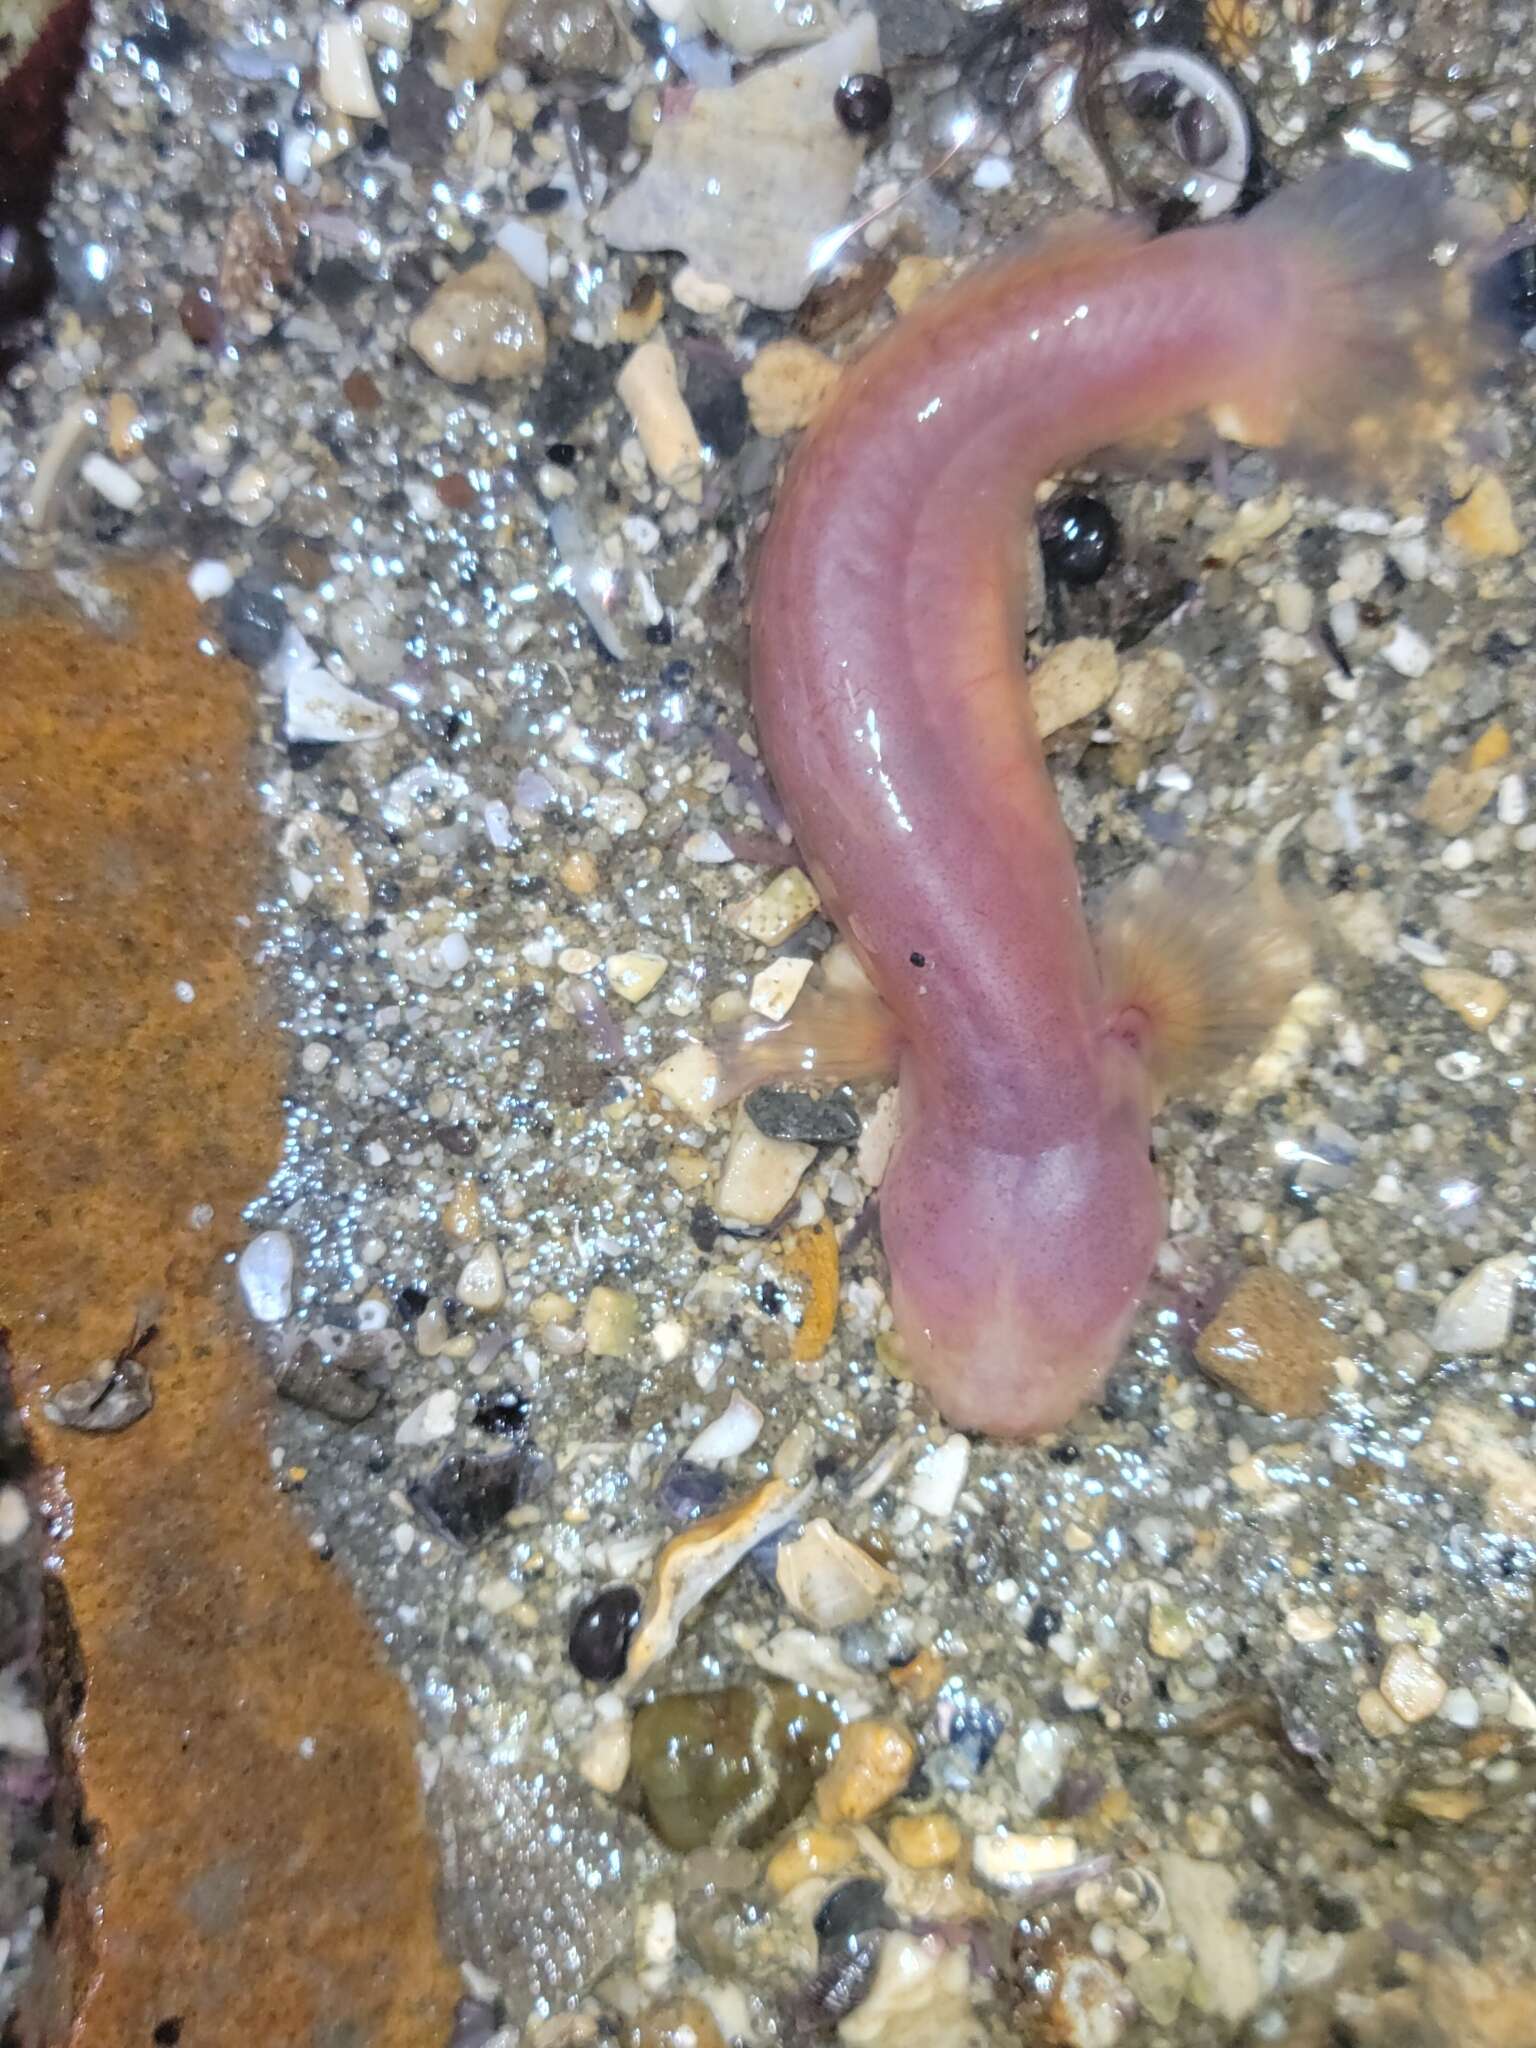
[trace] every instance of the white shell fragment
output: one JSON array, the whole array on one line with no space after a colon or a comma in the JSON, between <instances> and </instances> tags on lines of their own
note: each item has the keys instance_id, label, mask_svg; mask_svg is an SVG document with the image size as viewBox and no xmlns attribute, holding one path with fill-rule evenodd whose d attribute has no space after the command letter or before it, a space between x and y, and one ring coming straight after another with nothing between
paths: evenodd
<instances>
[{"instance_id":1,"label":"white shell fragment","mask_svg":"<svg viewBox=\"0 0 1536 2048\"><path fill-rule=\"evenodd\" d=\"M381 119L383 111L375 90L368 62L363 27L356 14L333 13L319 32L317 51L321 95L332 110L343 115L373 122Z\"/></svg>"},{"instance_id":2,"label":"white shell fragment","mask_svg":"<svg viewBox=\"0 0 1536 2048\"><path fill-rule=\"evenodd\" d=\"M832 1631L863 1621L898 1595L901 1581L866 1551L843 1536L824 1518L816 1518L792 1541L781 1546L776 1565L776 1581L789 1606L815 1628Z\"/></svg>"},{"instance_id":3,"label":"white shell fragment","mask_svg":"<svg viewBox=\"0 0 1536 2048\"><path fill-rule=\"evenodd\" d=\"M1079 1845L1074 1837L1065 1835L996 1832L977 1835L973 1845L973 1868L982 1881L1004 1891L1028 1891L1041 1879L1069 1869L1080 1860Z\"/></svg>"},{"instance_id":4,"label":"white shell fragment","mask_svg":"<svg viewBox=\"0 0 1536 2048\"><path fill-rule=\"evenodd\" d=\"M237 1263L237 1276L248 1310L254 1319L263 1323L277 1323L291 1313L296 1251L287 1233L269 1229L252 1238L241 1253Z\"/></svg>"},{"instance_id":5,"label":"white shell fragment","mask_svg":"<svg viewBox=\"0 0 1536 2048\"><path fill-rule=\"evenodd\" d=\"M696 269L754 304L779 311L796 308L843 238L863 144L843 127L835 112L835 92L845 77L881 68L874 17L862 13L826 41L766 66L729 88L700 87L683 114L660 124L651 156L634 181L610 203L598 223L614 247L636 251L680 250Z\"/></svg>"},{"instance_id":6,"label":"white shell fragment","mask_svg":"<svg viewBox=\"0 0 1536 2048\"><path fill-rule=\"evenodd\" d=\"M742 1454L756 1442L763 1425L763 1412L738 1391L733 1391L726 1408L700 1431L686 1451L686 1458L693 1464L715 1466L729 1462Z\"/></svg>"},{"instance_id":7,"label":"white shell fragment","mask_svg":"<svg viewBox=\"0 0 1536 2048\"><path fill-rule=\"evenodd\" d=\"M707 31L739 56L750 57L816 40L825 34L831 9L817 0L654 0L650 10L662 21L673 26L681 39L692 39Z\"/></svg>"},{"instance_id":8,"label":"white shell fragment","mask_svg":"<svg viewBox=\"0 0 1536 2048\"><path fill-rule=\"evenodd\" d=\"M630 1642L622 1685L627 1692L673 1650L686 1618L750 1550L793 1520L805 1506L809 1491L770 1479L744 1499L678 1533L662 1548L636 1630Z\"/></svg>"},{"instance_id":9,"label":"white shell fragment","mask_svg":"<svg viewBox=\"0 0 1536 2048\"><path fill-rule=\"evenodd\" d=\"M415 1406L400 1422L395 1433L395 1442L404 1447L424 1447L452 1436L456 1422L459 1396L455 1388L447 1387L435 1391Z\"/></svg>"},{"instance_id":10,"label":"white shell fragment","mask_svg":"<svg viewBox=\"0 0 1536 2048\"><path fill-rule=\"evenodd\" d=\"M817 1150L809 1144L765 1136L742 1106L738 1113L714 1198L715 1211L724 1219L759 1227L774 1222L793 1199L805 1172L815 1160Z\"/></svg>"},{"instance_id":11,"label":"white shell fragment","mask_svg":"<svg viewBox=\"0 0 1536 2048\"><path fill-rule=\"evenodd\" d=\"M285 690L284 731L289 741L339 742L376 740L390 733L399 721L395 708L377 704L317 667L291 677Z\"/></svg>"},{"instance_id":12,"label":"white shell fragment","mask_svg":"<svg viewBox=\"0 0 1536 2048\"><path fill-rule=\"evenodd\" d=\"M548 238L544 231L528 221L512 218L503 223L493 238L496 246L511 258L532 285L541 290L548 287L550 280L550 256Z\"/></svg>"},{"instance_id":13,"label":"white shell fragment","mask_svg":"<svg viewBox=\"0 0 1536 2048\"><path fill-rule=\"evenodd\" d=\"M923 1938L901 1932L889 1934L881 1943L878 1961L868 1993L838 2027L838 2040L848 2048L947 2048L973 2048L983 2037L970 2000L971 1971L967 1950L931 1935Z\"/></svg>"},{"instance_id":14,"label":"white shell fragment","mask_svg":"<svg viewBox=\"0 0 1536 2048\"><path fill-rule=\"evenodd\" d=\"M1510 1253L1483 1261L1471 1270L1440 1304L1432 1330L1433 1347L1443 1355L1485 1355L1501 1350L1510 1335L1518 1290L1529 1271L1529 1259L1524 1253Z\"/></svg>"},{"instance_id":15,"label":"white shell fragment","mask_svg":"<svg viewBox=\"0 0 1536 2048\"><path fill-rule=\"evenodd\" d=\"M918 1460L908 1484L908 1500L923 1514L935 1520L945 1519L953 1512L968 1473L970 1446L965 1435L954 1433L941 1443L930 1445Z\"/></svg>"},{"instance_id":16,"label":"white shell fragment","mask_svg":"<svg viewBox=\"0 0 1536 2048\"><path fill-rule=\"evenodd\" d=\"M616 380L616 391L629 412L647 460L654 474L689 502L698 503L702 496L703 447L681 391L676 361L665 338L657 336L636 347Z\"/></svg>"},{"instance_id":17,"label":"white shell fragment","mask_svg":"<svg viewBox=\"0 0 1536 2048\"><path fill-rule=\"evenodd\" d=\"M1110 66L1111 77L1122 84L1140 75L1168 75L1215 111L1226 138L1224 150L1208 165L1188 167L1181 193L1195 204L1201 219L1212 219L1230 210L1240 195L1249 170L1251 152L1248 119L1240 99L1214 66L1178 46L1150 46L1125 53Z\"/></svg>"},{"instance_id":18,"label":"white shell fragment","mask_svg":"<svg viewBox=\"0 0 1536 2048\"><path fill-rule=\"evenodd\" d=\"M138 508L144 498L144 487L132 473L98 450L87 455L81 465L81 478L96 494L119 510L130 512Z\"/></svg>"}]
</instances>

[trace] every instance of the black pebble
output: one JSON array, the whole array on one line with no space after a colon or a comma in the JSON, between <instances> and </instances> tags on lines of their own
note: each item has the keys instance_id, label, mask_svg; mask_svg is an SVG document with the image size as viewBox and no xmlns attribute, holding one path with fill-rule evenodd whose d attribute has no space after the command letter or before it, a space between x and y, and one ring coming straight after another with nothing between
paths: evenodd
<instances>
[{"instance_id":1,"label":"black pebble","mask_svg":"<svg viewBox=\"0 0 1536 2048\"><path fill-rule=\"evenodd\" d=\"M463 1549L475 1548L490 1538L506 1515L540 1489L547 1478L547 1462L526 1447L500 1454L449 1454L426 1479L412 1482L404 1491L412 1508L434 1532Z\"/></svg>"},{"instance_id":2,"label":"black pebble","mask_svg":"<svg viewBox=\"0 0 1536 2048\"><path fill-rule=\"evenodd\" d=\"M895 1928L898 1923L886 1901L882 1882L874 1878L856 1878L836 1887L825 1899L815 1915L814 1926L822 1950L847 1946L869 1931Z\"/></svg>"},{"instance_id":3,"label":"black pebble","mask_svg":"<svg viewBox=\"0 0 1536 2048\"><path fill-rule=\"evenodd\" d=\"M1479 310L1486 319L1521 336L1536 324L1536 245L1528 245L1508 253L1482 274L1477 291Z\"/></svg>"},{"instance_id":4,"label":"black pebble","mask_svg":"<svg viewBox=\"0 0 1536 2048\"><path fill-rule=\"evenodd\" d=\"M355 266L341 257L325 257L315 266L311 281L315 296L333 310L342 310L349 306L366 287L368 280Z\"/></svg>"},{"instance_id":5,"label":"black pebble","mask_svg":"<svg viewBox=\"0 0 1536 2048\"><path fill-rule=\"evenodd\" d=\"M1119 540L1118 522L1106 504L1084 492L1065 492L1049 501L1040 521L1040 541L1047 574L1072 587L1086 587L1099 581L1117 557Z\"/></svg>"},{"instance_id":6,"label":"black pebble","mask_svg":"<svg viewBox=\"0 0 1536 2048\"><path fill-rule=\"evenodd\" d=\"M281 644L288 621L287 610L280 595L267 583L251 577L241 577L222 600L222 619L226 640L231 654L252 668L259 668L275 654Z\"/></svg>"},{"instance_id":7,"label":"black pebble","mask_svg":"<svg viewBox=\"0 0 1536 2048\"><path fill-rule=\"evenodd\" d=\"M566 203L567 194L559 187L548 183L529 189L524 199L526 210L531 214L538 215L560 210Z\"/></svg>"},{"instance_id":8,"label":"black pebble","mask_svg":"<svg viewBox=\"0 0 1536 2048\"><path fill-rule=\"evenodd\" d=\"M177 64L203 40L184 17L172 10L156 6L147 10L144 27L135 29L124 39L137 49L141 60L154 62L164 70Z\"/></svg>"},{"instance_id":9,"label":"black pebble","mask_svg":"<svg viewBox=\"0 0 1536 2048\"><path fill-rule=\"evenodd\" d=\"M1025 1629L1025 1639L1037 1648L1043 1648L1049 1640L1061 1628L1061 1614L1043 1603L1034 1608Z\"/></svg>"},{"instance_id":10,"label":"black pebble","mask_svg":"<svg viewBox=\"0 0 1536 2048\"><path fill-rule=\"evenodd\" d=\"M579 1674L593 1683L608 1684L618 1678L623 1672L628 1646L640 1613L641 1597L636 1587L622 1584L606 1587L575 1611L569 1639L569 1657Z\"/></svg>"},{"instance_id":11,"label":"black pebble","mask_svg":"<svg viewBox=\"0 0 1536 2048\"><path fill-rule=\"evenodd\" d=\"M696 364L690 368L687 389L688 404L701 438L721 460L728 460L736 455L744 444L749 428L748 402L740 380L732 374L706 371Z\"/></svg>"},{"instance_id":12,"label":"black pebble","mask_svg":"<svg viewBox=\"0 0 1536 2048\"><path fill-rule=\"evenodd\" d=\"M531 1406L527 1397L516 1389L507 1390L481 1395L476 1403L473 1418L473 1426L489 1434L503 1438L520 1436L526 1428Z\"/></svg>"},{"instance_id":13,"label":"black pebble","mask_svg":"<svg viewBox=\"0 0 1536 2048\"><path fill-rule=\"evenodd\" d=\"M747 1112L760 1132L770 1138L814 1144L845 1145L856 1142L862 1126L857 1110L845 1096L814 1097L798 1090L764 1086L752 1092L746 1103Z\"/></svg>"},{"instance_id":14,"label":"black pebble","mask_svg":"<svg viewBox=\"0 0 1536 2048\"><path fill-rule=\"evenodd\" d=\"M305 772L316 767L328 757L333 743L320 741L294 741L287 744L286 753L290 767L297 772Z\"/></svg>"},{"instance_id":15,"label":"black pebble","mask_svg":"<svg viewBox=\"0 0 1536 2048\"><path fill-rule=\"evenodd\" d=\"M430 1297L426 1291L414 1285L409 1285L401 1290L396 1297L396 1309L402 1321L413 1321L423 1313L428 1305Z\"/></svg>"},{"instance_id":16,"label":"black pebble","mask_svg":"<svg viewBox=\"0 0 1536 2048\"><path fill-rule=\"evenodd\" d=\"M52 278L52 268L47 243L40 227L35 222L0 227L0 323L25 318L39 310L46 299Z\"/></svg>"},{"instance_id":17,"label":"black pebble","mask_svg":"<svg viewBox=\"0 0 1536 2048\"><path fill-rule=\"evenodd\" d=\"M835 109L843 125L852 133L866 135L876 133L886 125L892 112L893 100L892 90L887 80L877 74L856 74L844 80L838 88L835 97Z\"/></svg>"}]
</instances>

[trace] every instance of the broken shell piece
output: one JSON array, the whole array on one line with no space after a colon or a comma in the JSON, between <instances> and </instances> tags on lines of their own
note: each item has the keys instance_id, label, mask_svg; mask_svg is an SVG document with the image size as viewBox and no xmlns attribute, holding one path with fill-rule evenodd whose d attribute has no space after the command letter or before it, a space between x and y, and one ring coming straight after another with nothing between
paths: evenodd
<instances>
[{"instance_id":1,"label":"broken shell piece","mask_svg":"<svg viewBox=\"0 0 1536 2048\"><path fill-rule=\"evenodd\" d=\"M620 1790L628 1773L632 1742L632 1721L615 1694L603 1694L596 1701L598 1719L577 1751L577 1768L584 1779L596 1789L611 1796Z\"/></svg>"},{"instance_id":2,"label":"broken shell piece","mask_svg":"<svg viewBox=\"0 0 1536 2048\"><path fill-rule=\"evenodd\" d=\"M777 1022L787 1015L803 988L813 966L810 959L789 957L775 960L754 977L749 994L749 1005L756 1013Z\"/></svg>"},{"instance_id":3,"label":"broken shell piece","mask_svg":"<svg viewBox=\"0 0 1536 2048\"><path fill-rule=\"evenodd\" d=\"M823 1517L809 1521L801 1535L780 1548L776 1568L777 1585L791 1608L817 1629L833 1631L864 1620L899 1594L900 1580L863 1549L843 1536Z\"/></svg>"},{"instance_id":4,"label":"broken shell piece","mask_svg":"<svg viewBox=\"0 0 1536 2048\"><path fill-rule=\"evenodd\" d=\"M605 964L606 983L612 992L632 1004L637 1004L651 994L666 973L668 964L664 956L640 951L631 951L610 955Z\"/></svg>"},{"instance_id":5,"label":"broken shell piece","mask_svg":"<svg viewBox=\"0 0 1536 2048\"><path fill-rule=\"evenodd\" d=\"M427 366L446 381L462 385L481 379L530 381L543 371L547 346L545 325L532 284L512 256L495 247L482 261L444 280L411 324L409 342Z\"/></svg>"},{"instance_id":6,"label":"broken shell piece","mask_svg":"<svg viewBox=\"0 0 1536 2048\"><path fill-rule=\"evenodd\" d=\"M973 1845L973 1866L977 1876L984 1882L1007 1892L1028 1892L1042 1880L1070 1869L1080 1861L1078 1842L1069 1835L1006 1833L979 1834Z\"/></svg>"},{"instance_id":7,"label":"broken shell piece","mask_svg":"<svg viewBox=\"0 0 1536 2048\"><path fill-rule=\"evenodd\" d=\"M1041 739L1098 711L1114 694L1118 679L1118 660L1113 643L1106 639L1080 638L1062 642L1050 649L1030 675L1030 694Z\"/></svg>"},{"instance_id":8,"label":"broken shell piece","mask_svg":"<svg viewBox=\"0 0 1536 2048\"><path fill-rule=\"evenodd\" d=\"M1482 1261L1467 1274L1438 1307L1431 1337L1435 1350L1444 1355L1485 1355L1500 1351L1510 1335L1519 1288L1528 1276L1530 1264L1527 1254L1516 1252Z\"/></svg>"},{"instance_id":9,"label":"broken shell piece","mask_svg":"<svg viewBox=\"0 0 1536 2048\"><path fill-rule=\"evenodd\" d=\"M616 389L633 422L647 461L655 475L689 502L698 503L702 496L703 449L698 432L681 391L676 362L666 338L657 336L637 346L617 378Z\"/></svg>"},{"instance_id":10,"label":"broken shell piece","mask_svg":"<svg viewBox=\"0 0 1536 2048\"><path fill-rule=\"evenodd\" d=\"M781 1215L795 1195L802 1177L817 1156L815 1146L765 1136L743 1106L739 1110L714 1200L715 1210L724 1220L765 1227Z\"/></svg>"},{"instance_id":11,"label":"broken shell piece","mask_svg":"<svg viewBox=\"0 0 1536 2048\"><path fill-rule=\"evenodd\" d=\"M770 1479L746 1498L680 1532L663 1547L628 1652L621 1687L631 1691L675 1646L685 1619L750 1550L793 1520L808 1499L808 1492Z\"/></svg>"},{"instance_id":12,"label":"broken shell piece","mask_svg":"<svg viewBox=\"0 0 1536 2048\"><path fill-rule=\"evenodd\" d=\"M758 306L787 311L799 305L819 272L848 238L849 202L865 145L838 120L834 98L843 79L881 68L874 16L864 12L824 41L792 57L764 66L730 88L700 87L680 115L661 121L650 157L635 179L611 202L598 222L613 247L631 250L679 249L697 270Z\"/></svg>"},{"instance_id":13,"label":"broken shell piece","mask_svg":"<svg viewBox=\"0 0 1536 2048\"><path fill-rule=\"evenodd\" d=\"M837 2038L848 2048L926 2048L926 2044L943 2044L943 2048L974 2048L984 2038L971 2002L971 1967L966 1947L949 1945L933 1934L922 1938L894 1931L883 1939L871 1985L862 2000L840 2024Z\"/></svg>"},{"instance_id":14,"label":"broken shell piece","mask_svg":"<svg viewBox=\"0 0 1536 2048\"><path fill-rule=\"evenodd\" d=\"M676 1108L701 1121L709 1117L719 1098L722 1076L719 1058L702 1043L690 1042L679 1048L657 1067L651 1077L651 1084L662 1098Z\"/></svg>"},{"instance_id":15,"label":"broken shell piece","mask_svg":"<svg viewBox=\"0 0 1536 2048\"><path fill-rule=\"evenodd\" d=\"M318 666L290 677L285 691L284 732L289 741L339 742L375 740L389 734L399 721L395 708L377 704L335 679L328 671Z\"/></svg>"},{"instance_id":16,"label":"broken shell piece","mask_svg":"<svg viewBox=\"0 0 1536 2048\"><path fill-rule=\"evenodd\" d=\"M380 121L383 111L372 82L362 24L355 14L333 13L319 32L317 55L321 93L328 106L337 113L367 121Z\"/></svg>"},{"instance_id":17,"label":"broken shell piece","mask_svg":"<svg viewBox=\"0 0 1536 2048\"><path fill-rule=\"evenodd\" d=\"M784 870L751 897L727 910L727 921L747 937L769 948L781 944L798 930L820 909L820 899L811 881L798 867Z\"/></svg>"},{"instance_id":18,"label":"broken shell piece","mask_svg":"<svg viewBox=\"0 0 1536 2048\"><path fill-rule=\"evenodd\" d=\"M700 1431L686 1451L686 1459L693 1465L714 1466L726 1463L741 1455L755 1443L762 1429L764 1419L761 1410L739 1392L733 1390L727 1407Z\"/></svg>"}]
</instances>

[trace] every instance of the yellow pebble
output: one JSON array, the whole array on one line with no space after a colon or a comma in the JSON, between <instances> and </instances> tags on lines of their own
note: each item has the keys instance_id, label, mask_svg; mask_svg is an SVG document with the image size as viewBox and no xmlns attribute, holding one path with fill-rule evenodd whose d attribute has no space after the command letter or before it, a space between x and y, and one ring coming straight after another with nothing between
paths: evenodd
<instances>
[{"instance_id":1,"label":"yellow pebble","mask_svg":"<svg viewBox=\"0 0 1536 2048\"><path fill-rule=\"evenodd\" d=\"M914 255L902 258L886 287L887 294L900 313L904 314L945 279L948 266L940 259L929 256Z\"/></svg>"},{"instance_id":2,"label":"yellow pebble","mask_svg":"<svg viewBox=\"0 0 1536 2048\"><path fill-rule=\"evenodd\" d=\"M841 376L841 367L823 352L806 342L790 339L766 343L741 381L754 428L768 438L778 438L809 425L826 403Z\"/></svg>"},{"instance_id":3,"label":"yellow pebble","mask_svg":"<svg viewBox=\"0 0 1536 2048\"><path fill-rule=\"evenodd\" d=\"M589 1353L600 1357L623 1358L630 1353L638 1327L639 1307L635 1296L622 1290L600 1286L593 1289L586 1306L583 1323Z\"/></svg>"},{"instance_id":4,"label":"yellow pebble","mask_svg":"<svg viewBox=\"0 0 1536 2048\"><path fill-rule=\"evenodd\" d=\"M898 1816L890 1822L887 1839L892 1853L909 1868L927 1870L946 1867L954 1863L962 1845L962 1836L956 1823L947 1814L935 1813L921 1816Z\"/></svg>"},{"instance_id":5,"label":"yellow pebble","mask_svg":"<svg viewBox=\"0 0 1536 2048\"><path fill-rule=\"evenodd\" d=\"M786 1244L780 1261L786 1270L804 1280L807 1290L802 1316L793 1342L792 1355L797 1362L810 1362L821 1358L832 1335L838 1308L839 1262L837 1236L831 1224L826 1221L798 1233Z\"/></svg>"},{"instance_id":6,"label":"yellow pebble","mask_svg":"<svg viewBox=\"0 0 1536 2048\"><path fill-rule=\"evenodd\" d=\"M770 1888L781 1897L810 1877L834 1874L847 1866L857 1853L853 1839L846 1832L810 1825L797 1830L776 1850L766 1866L765 1877Z\"/></svg>"},{"instance_id":7,"label":"yellow pebble","mask_svg":"<svg viewBox=\"0 0 1536 2048\"><path fill-rule=\"evenodd\" d=\"M590 895L598 888L599 876L597 866L591 855L581 850L576 850L567 855L559 865L559 877L565 887L578 896Z\"/></svg>"},{"instance_id":8,"label":"yellow pebble","mask_svg":"<svg viewBox=\"0 0 1536 2048\"><path fill-rule=\"evenodd\" d=\"M1484 474L1464 500L1448 515L1443 524L1443 532L1467 554L1475 558L1512 557L1521 550L1521 537L1515 524L1509 492L1501 479L1491 474Z\"/></svg>"},{"instance_id":9,"label":"yellow pebble","mask_svg":"<svg viewBox=\"0 0 1536 2048\"><path fill-rule=\"evenodd\" d=\"M1507 727L1501 722L1495 722L1480 735L1467 756L1468 765L1475 770L1489 769L1505 762L1511 753L1511 739Z\"/></svg>"},{"instance_id":10,"label":"yellow pebble","mask_svg":"<svg viewBox=\"0 0 1536 2048\"><path fill-rule=\"evenodd\" d=\"M1454 1011L1474 1030L1484 1030L1498 1018L1509 1001L1509 990L1495 978L1472 972L1452 969L1425 969L1422 976L1424 985L1429 992Z\"/></svg>"},{"instance_id":11,"label":"yellow pebble","mask_svg":"<svg viewBox=\"0 0 1536 2048\"><path fill-rule=\"evenodd\" d=\"M930 1646L926 1646L906 1663L892 1670L890 1674L891 1682L914 1703L924 1704L936 1696L948 1675L946 1661Z\"/></svg>"},{"instance_id":12,"label":"yellow pebble","mask_svg":"<svg viewBox=\"0 0 1536 2048\"><path fill-rule=\"evenodd\" d=\"M917 1753L915 1741L907 1730L895 1722L868 1718L854 1723L844 1731L829 1769L817 1787L817 1809L823 1821L833 1824L868 1820L901 1792L910 1778Z\"/></svg>"}]
</instances>

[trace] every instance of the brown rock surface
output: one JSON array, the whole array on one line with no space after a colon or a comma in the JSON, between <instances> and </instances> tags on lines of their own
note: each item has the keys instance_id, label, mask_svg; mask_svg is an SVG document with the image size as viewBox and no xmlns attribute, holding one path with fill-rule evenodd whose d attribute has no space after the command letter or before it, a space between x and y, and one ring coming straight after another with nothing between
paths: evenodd
<instances>
[{"instance_id":1,"label":"brown rock surface","mask_svg":"<svg viewBox=\"0 0 1536 2048\"><path fill-rule=\"evenodd\" d=\"M90 1846L60 1908L55 1981L39 1987L23 2038L88 2047L347 2042L350 2048L435 2048L445 2037L455 1984L438 1948L409 1711L341 1580L273 1487L263 1432L267 1376L240 1331L225 1255L245 1237L239 1210L277 1159L283 1048L261 1009L246 914L259 886L263 839L248 792L249 676L195 651L201 621L178 572L139 576L128 592L137 614L125 637L112 639L59 612L0 603L0 821L0 1320L8 1325L16 1386L48 1479L59 1567L84 1683L68 1734ZM154 1408L121 1435L87 1435L53 1428L40 1412L47 1393L121 1348L146 1307L159 1329L140 1355L154 1385Z\"/></svg>"}]
</instances>

